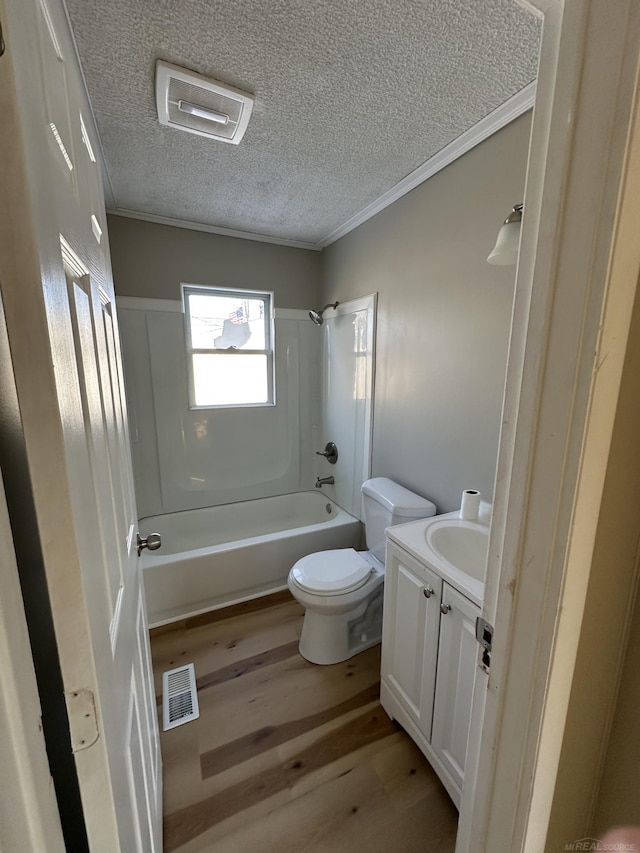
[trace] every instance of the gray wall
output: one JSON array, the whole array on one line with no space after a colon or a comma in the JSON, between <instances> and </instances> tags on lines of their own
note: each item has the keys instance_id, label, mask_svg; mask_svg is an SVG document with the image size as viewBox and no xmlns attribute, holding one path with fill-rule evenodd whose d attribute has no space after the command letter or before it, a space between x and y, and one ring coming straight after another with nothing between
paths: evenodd
<instances>
[{"instance_id":1,"label":"gray wall","mask_svg":"<svg viewBox=\"0 0 640 853\"><path fill-rule=\"evenodd\" d=\"M492 497L516 267L495 267L485 263L500 224L515 203L522 202L531 118L529 113L507 126L412 192L324 251L324 301L345 300L377 291L379 295L374 423L373 474L388 476L436 501L439 511L451 511L460 505L461 490L468 487L479 489L488 500Z\"/></svg>"},{"instance_id":2,"label":"gray wall","mask_svg":"<svg viewBox=\"0 0 640 853\"><path fill-rule=\"evenodd\" d=\"M374 292L379 294L373 457L373 474L391 477L434 500L442 512L458 508L462 488L478 488L488 500L492 497L515 273L515 267L495 267L485 263L500 224L513 205L523 199L530 124L530 114L516 120L362 226L320 253L171 227L115 216L108 217L114 279L117 295L172 299L180 299L180 282L273 290L277 308L307 308L337 299L343 301Z\"/></svg>"},{"instance_id":3,"label":"gray wall","mask_svg":"<svg viewBox=\"0 0 640 853\"><path fill-rule=\"evenodd\" d=\"M119 296L172 299L181 299L180 283L189 283L236 288L248 288L274 291L276 308L312 308L320 302L322 262L320 252L228 237L110 215L107 219L115 288Z\"/></svg>"}]
</instances>

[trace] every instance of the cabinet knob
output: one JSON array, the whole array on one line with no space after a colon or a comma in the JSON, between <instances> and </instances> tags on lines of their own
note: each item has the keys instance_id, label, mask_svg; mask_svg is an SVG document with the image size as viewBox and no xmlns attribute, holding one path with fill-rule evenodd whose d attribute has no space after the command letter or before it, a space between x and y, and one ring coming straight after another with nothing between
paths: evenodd
<instances>
[{"instance_id":1,"label":"cabinet knob","mask_svg":"<svg viewBox=\"0 0 640 853\"><path fill-rule=\"evenodd\" d=\"M443 615L447 615L451 610L452 608L450 604L441 603L440 606L440 610Z\"/></svg>"},{"instance_id":2,"label":"cabinet knob","mask_svg":"<svg viewBox=\"0 0 640 853\"><path fill-rule=\"evenodd\" d=\"M428 586L424 588L423 587L423 592L424 596L428 599L434 594L434 590L430 587Z\"/></svg>"}]
</instances>

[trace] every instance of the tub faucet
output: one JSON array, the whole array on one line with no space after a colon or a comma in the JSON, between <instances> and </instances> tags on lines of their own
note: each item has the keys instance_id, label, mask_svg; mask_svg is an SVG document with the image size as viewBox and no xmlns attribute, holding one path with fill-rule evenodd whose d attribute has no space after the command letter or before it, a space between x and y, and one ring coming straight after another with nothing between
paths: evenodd
<instances>
[{"instance_id":1,"label":"tub faucet","mask_svg":"<svg viewBox=\"0 0 640 853\"><path fill-rule=\"evenodd\" d=\"M315 485L315 488L321 488L322 485L334 485L335 481L333 476L329 476L324 478L317 477Z\"/></svg>"}]
</instances>

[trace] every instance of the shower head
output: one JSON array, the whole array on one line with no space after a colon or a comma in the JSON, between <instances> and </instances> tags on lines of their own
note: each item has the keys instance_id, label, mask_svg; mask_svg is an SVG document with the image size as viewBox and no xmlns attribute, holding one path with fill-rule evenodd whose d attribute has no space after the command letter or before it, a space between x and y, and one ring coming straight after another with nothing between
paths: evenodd
<instances>
[{"instance_id":1,"label":"shower head","mask_svg":"<svg viewBox=\"0 0 640 853\"><path fill-rule=\"evenodd\" d=\"M323 308L318 311L313 310L309 311L309 316L312 321L317 325L322 325L324 321L323 316L324 312L327 308L331 308L336 309L339 304L340 303L336 301L335 303L330 303L326 304Z\"/></svg>"}]
</instances>

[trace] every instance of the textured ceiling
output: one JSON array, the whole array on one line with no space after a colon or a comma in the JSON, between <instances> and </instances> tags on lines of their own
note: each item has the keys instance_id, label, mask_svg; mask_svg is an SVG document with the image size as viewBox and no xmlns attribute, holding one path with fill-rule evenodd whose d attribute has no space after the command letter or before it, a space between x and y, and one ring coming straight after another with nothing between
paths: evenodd
<instances>
[{"instance_id":1,"label":"textured ceiling","mask_svg":"<svg viewBox=\"0 0 640 853\"><path fill-rule=\"evenodd\" d=\"M540 23L510 0L192 0L66 0L104 152L115 208L316 243L529 83L535 77ZM158 125L154 91L155 62L158 57L254 93L255 106L244 140L236 147Z\"/></svg>"}]
</instances>

